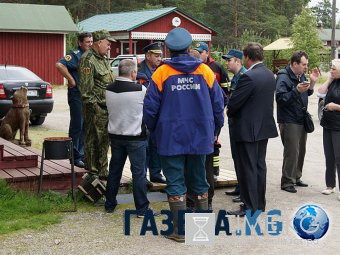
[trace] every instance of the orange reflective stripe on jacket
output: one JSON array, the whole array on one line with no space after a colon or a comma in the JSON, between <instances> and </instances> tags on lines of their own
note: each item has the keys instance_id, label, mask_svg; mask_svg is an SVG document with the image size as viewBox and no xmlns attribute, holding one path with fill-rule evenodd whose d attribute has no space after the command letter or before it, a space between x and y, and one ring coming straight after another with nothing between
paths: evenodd
<instances>
[{"instance_id":1,"label":"orange reflective stripe on jacket","mask_svg":"<svg viewBox=\"0 0 340 255\"><path fill-rule=\"evenodd\" d=\"M156 84L159 91L162 92L163 88L163 84L170 76L177 75L185 74L186 73L177 70L167 64L164 64L158 68L156 72L152 75L152 79L155 83ZM190 74L198 75L202 75L204 78L209 88L212 88L214 83L215 77L215 76L211 69L205 64L200 64L196 70Z\"/></svg>"}]
</instances>

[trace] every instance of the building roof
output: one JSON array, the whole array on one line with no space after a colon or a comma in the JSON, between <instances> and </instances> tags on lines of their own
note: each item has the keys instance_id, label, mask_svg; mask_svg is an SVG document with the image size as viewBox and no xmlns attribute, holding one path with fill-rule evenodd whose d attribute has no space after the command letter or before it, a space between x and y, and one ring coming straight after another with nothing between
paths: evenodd
<instances>
[{"instance_id":1,"label":"building roof","mask_svg":"<svg viewBox=\"0 0 340 255\"><path fill-rule=\"evenodd\" d=\"M175 11L180 13L197 21L203 25L207 28L215 32L217 32L207 25L200 21L179 10L175 7L167 7L169 8L154 9L142 10L116 13L96 15L84 20L79 23L80 30L92 32L103 29L105 29L111 32L122 31L130 31L138 27L157 19L170 13Z\"/></svg>"},{"instance_id":2,"label":"building roof","mask_svg":"<svg viewBox=\"0 0 340 255\"><path fill-rule=\"evenodd\" d=\"M332 29L320 29L318 30L320 38L323 41L331 41L331 39ZM340 29L335 29L335 39L336 41L340 41Z\"/></svg>"},{"instance_id":3,"label":"building roof","mask_svg":"<svg viewBox=\"0 0 340 255\"><path fill-rule=\"evenodd\" d=\"M0 31L12 32L16 31L39 32L46 32L59 33L74 32L78 31L78 30L72 19L70 15L64 6L48 5L20 4L0 3Z\"/></svg>"},{"instance_id":4,"label":"building roof","mask_svg":"<svg viewBox=\"0 0 340 255\"><path fill-rule=\"evenodd\" d=\"M282 50L289 49L293 48L293 44L290 38L279 38L279 39L264 47L264 50Z\"/></svg>"}]
</instances>

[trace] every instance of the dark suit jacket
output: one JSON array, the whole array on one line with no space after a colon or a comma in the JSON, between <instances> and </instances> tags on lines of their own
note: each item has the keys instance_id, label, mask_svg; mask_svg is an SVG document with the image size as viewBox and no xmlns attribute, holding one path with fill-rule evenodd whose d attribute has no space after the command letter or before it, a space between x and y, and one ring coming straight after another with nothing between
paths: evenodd
<instances>
[{"instance_id":1,"label":"dark suit jacket","mask_svg":"<svg viewBox=\"0 0 340 255\"><path fill-rule=\"evenodd\" d=\"M276 88L276 82L273 73L265 67L264 63L259 63L240 77L238 84L229 101L227 116L233 119L233 130L236 142L254 142L278 136L273 114L274 93Z\"/></svg>"}]
</instances>

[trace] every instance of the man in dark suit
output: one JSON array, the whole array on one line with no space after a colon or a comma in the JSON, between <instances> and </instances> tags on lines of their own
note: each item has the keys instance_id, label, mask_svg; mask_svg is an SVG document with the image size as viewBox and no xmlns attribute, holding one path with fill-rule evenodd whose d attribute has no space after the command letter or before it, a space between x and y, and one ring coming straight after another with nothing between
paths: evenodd
<instances>
[{"instance_id":1,"label":"man in dark suit","mask_svg":"<svg viewBox=\"0 0 340 255\"><path fill-rule=\"evenodd\" d=\"M243 216L248 209L254 212L257 210L265 211L266 174L267 170L265 161L268 138L278 137L278 135L273 115L273 103L276 84L273 73L264 66L263 62L263 47L257 43L249 43L243 50L245 65L249 70L240 77L237 86L230 99L228 106L228 117L233 118L235 130L234 135L236 143L237 157L237 164L239 165L240 177L240 185L242 200L244 203L238 211L229 211L227 214Z\"/></svg>"}]
</instances>

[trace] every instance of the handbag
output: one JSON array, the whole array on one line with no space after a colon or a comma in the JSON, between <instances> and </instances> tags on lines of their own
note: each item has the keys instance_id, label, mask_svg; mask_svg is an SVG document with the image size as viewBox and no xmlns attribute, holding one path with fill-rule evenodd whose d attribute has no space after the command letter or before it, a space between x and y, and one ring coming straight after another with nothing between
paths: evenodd
<instances>
[{"instance_id":1,"label":"handbag","mask_svg":"<svg viewBox=\"0 0 340 255\"><path fill-rule=\"evenodd\" d=\"M315 130L313 121L312 116L307 110L306 106L304 106L302 99L299 95L297 100L300 105L302 110L304 114L303 121L304 128L307 133L311 133Z\"/></svg>"}]
</instances>

